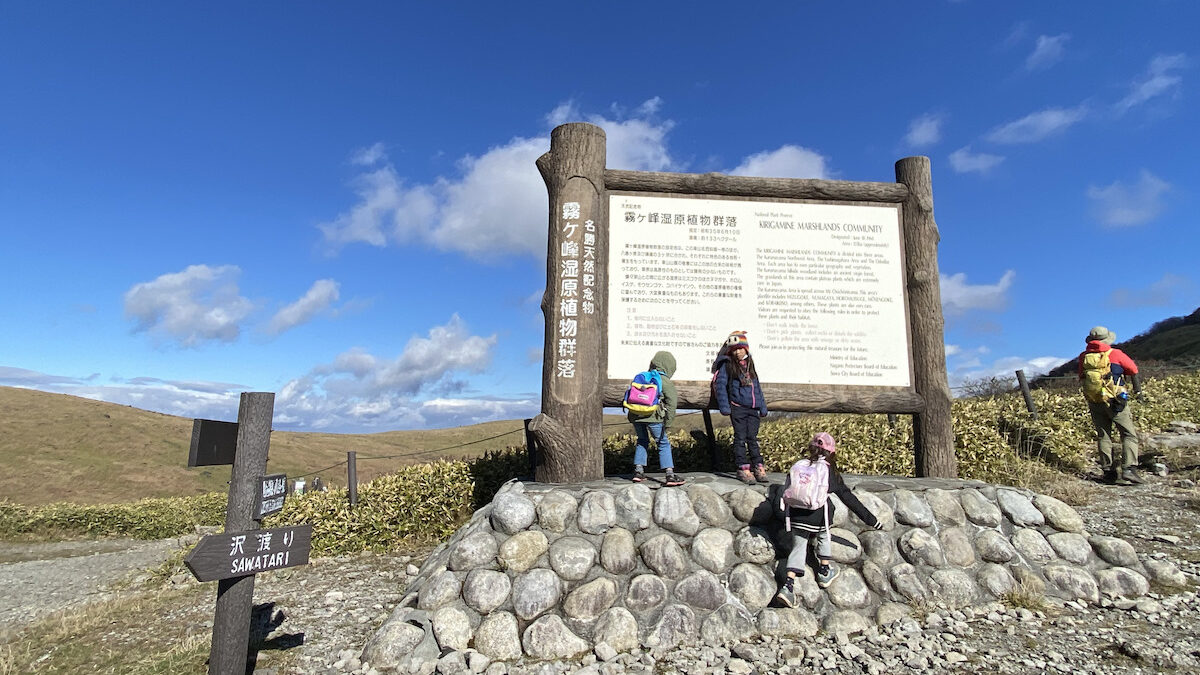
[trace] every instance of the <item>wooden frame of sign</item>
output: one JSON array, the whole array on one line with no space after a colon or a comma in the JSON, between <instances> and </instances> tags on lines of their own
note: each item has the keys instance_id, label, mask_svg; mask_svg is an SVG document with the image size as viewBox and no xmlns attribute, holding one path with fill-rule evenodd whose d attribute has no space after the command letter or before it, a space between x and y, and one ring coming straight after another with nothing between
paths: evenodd
<instances>
[{"instance_id":1,"label":"wooden frame of sign","mask_svg":"<svg viewBox=\"0 0 1200 675\"><path fill-rule=\"evenodd\" d=\"M957 474L946 372L937 255L939 233L934 220L930 165L927 157L906 157L895 164L896 183L748 177L607 170L605 132L590 123L571 123L553 129L550 151L536 161L549 193L547 284L541 307L546 318L541 413L528 424L540 450L534 477L542 482L571 483L603 477L602 408L619 406L629 379L657 349L706 350L710 363L723 337L749 312L762 311L762 294L746 299L742 285L714 283L712 272L726 263L720 257L738 254L774 279L792 279L790 264L800 258L804 274L826 266L845 275L885 273L885 284L848 291L818 306L807 296L788 305L789 321L775 322L768 331L776 349L805 350L808 334L820 316L860 314L883 318L837 316L840 322L861 323L862 331L826 334L826 351L776 359L772 371L761 371L768 407L777 411L914 414L914 472L919 476L953 477ZM693 235L671 234L716 244L712 261L699 256L691 272L679 267L650 284L623 278L631 292L655 293L641 302L705 304L730 289L710 305L735 314L701 317L688 342L673 325L631 324L639 340L610 345L610 313L616 305L632 323L624 286L616 299L610 296L613 255L629 256L626 272L639 269L639 255L681 255L695 246L658 246L626 240L623 251L612 253L610 206L613 199L627 201L624 218L655 217L643 227L684 226ZM821 257L826 251L759 247L747 253L745 238L770 246L785 236L768 228L804 229L840 240L839 246L884 247L880 265L848 265L854 257ZM700 358L690 358L675 379L681 409L713 409L708 371L696 370ZM730 238L702 225L738 218L753 215L758 227ZM851 302L855 294L871 295L871 302ZM631 346L646 356L634 365ZM813 274L808 280L822 284L830 278ZM788 241L802 241L803 233L793 233ZM853 214L845 224L835 221L847 213ZM887 330L875 330L880 320Z\"/></svg>"}]
</instances>

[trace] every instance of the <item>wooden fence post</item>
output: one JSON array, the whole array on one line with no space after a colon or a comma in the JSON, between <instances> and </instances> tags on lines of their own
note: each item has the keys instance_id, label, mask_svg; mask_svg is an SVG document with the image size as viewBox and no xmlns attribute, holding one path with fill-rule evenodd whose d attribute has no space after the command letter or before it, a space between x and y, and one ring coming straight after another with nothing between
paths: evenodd
<instances>
[{"instance_id":1,"label":"wooden fence post","mask_svg":"<svg viewBox=\"0 0 1200 675\"><path fill-rule=\"evenodd\" d=\"M951 395L945 372L944 319L941 306L937 249L940 237L934 217L930 162L928 157L919 156L900 159L895 166L897 182L905 184L910 192L903 204L903 233L906 256L906 275L909 292L910 312L910 332L912 339L914 386L925 402L925 411L914 415L914 438L915 472L918 477L957 477L957 470L951 414Z\"/></svg>"},{"instance_id":2,"label":"wooden fence post","mask_svg":"<svg viewBox=\"0 0 1200 675\"><path fill-rule=\"evenodd\" d=\"M1032 415L1032 419L1037 420L1038 414L1036 404L1033 400L1029 386L1023 369L1018 369L1015 372L1027 410Z\"/></svg>"},{"instance_id":3,"label":"wooden fence post","mask_svg":"<svg viewBox=\"0 0 1200 675\"><path fill-rule=\"evenodd\" d=\"M354 507L357 503L358 494L357 487L356 451L347 451L347 458L348 497L350 506Z\"/></svg>"},{"instance_id":4,"label":"wooden fence post","mask_svg":"<svg viewBox=\"0 0 1200 675\"><path fill-rule=\"evenodd\" d=\"M233 463L224 531L229 532L258 530L260 526L254 518L260 478L265 474L273 413L274 394L267 392L247 392L241 394L238 418L237 448ZM208 671L214 675L241 675L247 671L249 656L249 633L255 576L219 580Z\"/></svg>"}]
</instances>

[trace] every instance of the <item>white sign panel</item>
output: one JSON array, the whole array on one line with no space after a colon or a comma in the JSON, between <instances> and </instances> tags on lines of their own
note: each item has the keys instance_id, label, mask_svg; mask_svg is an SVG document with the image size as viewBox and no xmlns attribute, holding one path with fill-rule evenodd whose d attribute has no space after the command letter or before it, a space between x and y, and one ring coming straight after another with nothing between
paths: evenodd
<instances>
[{"instance_id":1,"label":"white sign panel","mask_svg":"<svg viewBox=\"0 0 1200 675\"><path fill-rule=\"evenodd\" d=\"M662 348L675 354L679 368L673 379L709 381L711 363L724 338L733 330L746 330L761 380L773 383L910 387L899 206L837 205L611 194L610 198L609 257L608 378L625 380L647 367L653 354Z\"/></svg>"}]
</instances>

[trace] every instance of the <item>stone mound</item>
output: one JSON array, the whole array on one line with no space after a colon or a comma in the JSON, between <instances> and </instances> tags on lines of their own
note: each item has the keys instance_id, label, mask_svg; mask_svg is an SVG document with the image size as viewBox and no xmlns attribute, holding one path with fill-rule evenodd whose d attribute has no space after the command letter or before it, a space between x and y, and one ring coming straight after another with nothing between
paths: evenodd
<instances>
[{"instance_id":1,"label":"stone mound","mask_svg":"<svg viewBox=\"0 0 1200 675\"><path fill-rule=\"evenodd\" d=\"M449 651L458 651L482 664L494 661L570 659L592 650L627 652L637 647L668 648L699 635L708 644L729 644L757 635L804 637L819 631L852 634L908 616L913 605L954 608L994 601L1019 588L1061 602L1098 603L1102 597L1138 598L1149 592L1150 582L1173 586L1187 585L1182 574L1169 562L1141 558L1125 539L1088 535L1077 512L1059 500L1025 490L962 480L845 476L846 482L884 525L882 532L869 528L839 502L832 525L833 557L842 572L827 589L818 588L810 571L795 586L803 608L771 607L791 543L777 507L783 476L774 474L770 485L746 486L724 475L690 474L686 488L664 488L655 483L634 484L614 478L574 486L511 482L427 559L402 601L364 649L362 660L377 668L429 674Z\"/></svg>"}]
</instances>

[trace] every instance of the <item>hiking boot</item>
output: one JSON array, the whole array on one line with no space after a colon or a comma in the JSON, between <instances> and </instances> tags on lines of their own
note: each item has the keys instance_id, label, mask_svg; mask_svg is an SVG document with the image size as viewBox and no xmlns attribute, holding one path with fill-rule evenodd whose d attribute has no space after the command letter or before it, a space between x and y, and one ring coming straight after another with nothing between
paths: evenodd
<instances>
[{"instance_id":1,"label":"hiking boot","mask_svg":"<svg viewBox=\"0 0 1200 675\"><path fill-rule=\"evenodd\" d=\"M834 568L830 565L822 564L817 571L816 578L817 583L820 588L827 588L838 575L840 571L836 568Z\"/></svg>"},{"instance_id":2,"label":"hiking boot","mask_svg":"<svg viewBox=\"0 0 1200 675\"><path fill-rule=\"evenodd\" d=\"M764 464L757 464L754 469L754 475L756 480L761 483L765 484L769 483L768 475Z\"/></svg>"},{"instance_id":3,"label":"hiking boot","mask_svg":"<svg viewBox=\"0 0 1200 675\"><path fill-rule=\"evenodd\" d=\"M1121 478L1131 484L1141 484L1145 482L1134 468L1130 467L1125 469L1121 474Z\"/></svg>"},{"instance_id":4,"label":"hiking boot","mask_svg":"<svg viewBox=\"0 0 1200 675\"><path fill-rule=\"evenodd\" d=\"M790 585L784 585L775 596L779 604L789 608L797 607L797 600L793 587Z\"/></svg>"},{"instance_id":5,"label":"hiking boot","mask_svg":"<svg viewBox=\"0 0 1200 675\"><path fill-rule=\"evenodd\" d=\"M1109 469L1104 471L1100 481L1106 484L1114 485L1118 483L1118 471L1115 469Z\"/></svg>"},{"instance_id":6,"label":"hiking boot","mask_svg":"<svg viewBox=\"0 0 1200 675\"><path fill-rule=\"evenodd\" d=\"M681 486L685 484L684 479L676 474L672 471L667 471L665 477L665 486L672 487Z\"/></svg>"},{"instance_id":7,"label":"hiking boot","mask_svg":"<svg viewBox=\"0 0 1200 675\"><path fill-rule=\"evenodd\" d=\"M640 466L636 466L635 471L633 475L632 481L639 483L645 481L646 477L644 471L644 467Z\"/></svg>"},{"instance_id":8,"label":"hiking boot","mask_svg":"<svg viewBox=\"0 0 1200 675\"><path fill-rule=\"evenodd\" d=\"M749 469L746 468L738 469L737 476L740 481L748 485L753 485L755 482L755 478Z\"/></svg>"}]
</instances>

